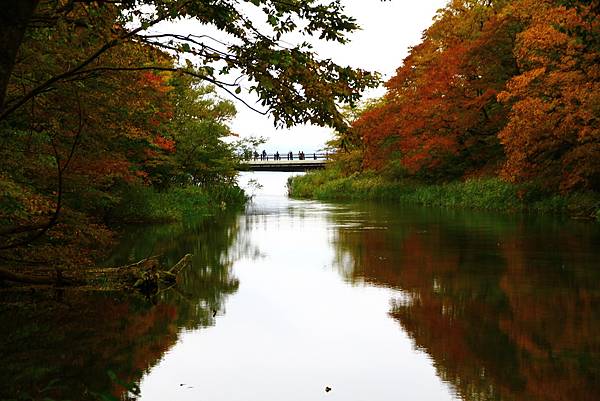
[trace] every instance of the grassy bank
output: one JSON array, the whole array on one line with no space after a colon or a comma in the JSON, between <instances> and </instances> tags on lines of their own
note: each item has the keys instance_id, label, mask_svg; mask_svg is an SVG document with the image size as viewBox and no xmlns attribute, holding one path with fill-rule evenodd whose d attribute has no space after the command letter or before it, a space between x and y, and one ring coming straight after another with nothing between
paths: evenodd
<instances>
[{"instance_id":1,"label":"grassy bank","mask_svg":"<svg viewBox=\"0 0 600 401\"><path fill-rule=\"evenodd\" d=\"M175 222L199 218L217 213L225 209L240 208L244 205L247 199L243 190L236 186L213 186L209 189L193 186L178 188L172 188L166 191L158 191L150 187L139 186L130 189L122 195L122 199L115 208L109 211L108 219L115 223L160 223Z\"/></svg>"},{"instance_id":2,"label":"grassy bank","mask_svg":"<svg viewBox=\"0 0 600 401\"><path fill-rule=\"evenodd\" d=\"M354 174L348 177L342 177L336 170L326 169L291 178L288 183L290 196L298 198L309 198L325 200L385 200L430 206L457 208L469 208L504 211L519 211L524 210L545 213L567 214L573 216L585 218L595 218L600 222L600 194L592 193L580 193L568 195L559 195L546 192L532 185L517 185L505 182L497 178L482 178L444 184L430 185L408 181L389 181L378 175L372 173Z\"/></svg>"}]
</instances>

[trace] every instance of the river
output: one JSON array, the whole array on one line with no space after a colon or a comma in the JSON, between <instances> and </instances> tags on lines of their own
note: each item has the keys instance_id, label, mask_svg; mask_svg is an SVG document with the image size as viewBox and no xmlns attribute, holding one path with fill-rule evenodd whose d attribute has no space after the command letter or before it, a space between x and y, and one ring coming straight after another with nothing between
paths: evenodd
<instances>
[{"instance_id":1,"label":"river","mask_svg":"<svg viewBox=\"0 0 600 401\"><path fill-rule=\"evenodd\" d=\"M161 294L151 302L121 294L62 291L0 295L4 303L0 311L3 335L0 344L0 398L109 399L113 397L142 400L279 401L341 400L348 401L381 401L596 400L600 390L600 225L557 218L434 209L385 204L338 204L288 199L284 194L288 173L244 173L240 179L246 187L252 178L263 184L244 213L222 215L180 225L130 228L107 263L119 264L156 254L172 264L187 252L195 255L178 288ZM23 301L40 307L18 308Z\"/></svg>"}]
</instances>

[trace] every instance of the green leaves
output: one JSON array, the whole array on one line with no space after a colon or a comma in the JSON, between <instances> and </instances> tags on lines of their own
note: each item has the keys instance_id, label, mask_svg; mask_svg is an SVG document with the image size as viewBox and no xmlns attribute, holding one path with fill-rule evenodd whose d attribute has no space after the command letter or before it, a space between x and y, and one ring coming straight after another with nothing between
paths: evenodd
<instances>
[{"instance_id":1,"label":"green leaves","mask_svg":"<svg viewBox=\"0 0 600 401\"><path fill-rule=\"evenodd\" d=\"M211 79L216 71L225 76L234 70L243 72L250 81L259 83L250 89L258 94L260 101L273 116L279 126L309 123L342 127L343 123L336 104L354 104L364 89L378 86L380 82L377 74L338 65L329 60L319 60L306 42L292 49L282 46L279 41L284 33L293 32L308 36L316 36L324 40L345 43L347 35L359 28L355 19L344 14L344 8L339 0L323 2L313 0L307 1L290 0L285 2L270 0L253 0L249 2L258 8L271 30L262 31L254 23L255 18L241 13L235 0L227 0L216 2L191 2L187 3L153 0L144 1L166 12L181 6L179 16L197 20L203 24L211 25L231 36L231 45L220 43L220 39L189 35L184 37L168 33L164 35L164 40L148 40L153 45L174 47L180 52L194 54L198 70ZM240 89L236 88L233 93L240 94Z\"/></svg>"},{"instance_id":2,"label":"green leaves","mask_svg":"<svg viewBox=\"0 0 600 401\"><path fill-rule=\"evenodd\" d=\"M191 48L189 44L187 43L182 43L181 46L180 45L182 51L187 52L191 52Z\"/></svg>"},{"instance_id":3,"label":"green leaves","mask_svg":"<svg viewBox=\"0 0 600 401\"><path fill-rule=\"evenodd\" d=\"M345 128L345 123L338 109L338 105L353 104L360 98L360 92L369 87L376 87L380 81L378 74L352 68L339 66L329 60L320 60L310 51L299 46L291 49L275 49L267 44L258 42L241 46L233 47L239 67L256 83L249 89L256 93L264 107L271 111L278 126L288 126L305 123L333 126L341 130ZM255 60L265 60L260 63Z\"/></svg>"}]
</instances>

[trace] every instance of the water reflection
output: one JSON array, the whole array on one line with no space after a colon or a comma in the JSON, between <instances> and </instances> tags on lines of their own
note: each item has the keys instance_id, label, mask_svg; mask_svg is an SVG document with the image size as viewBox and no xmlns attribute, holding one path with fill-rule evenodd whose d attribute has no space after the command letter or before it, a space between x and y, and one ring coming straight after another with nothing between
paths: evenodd
<instances>
[{"instance_id":1,"label":"water reflection","mask_svg":"<svg viewBox=\"0 0 600 401\"><path fill-rule=\"evenodd\" d=\"M2 294L2 308L0 315L2 326L0 377L0 399L63 399L95 399L89 394L90 390L121 393L107 375L108 370L116 371L123 380L132 381L138 379L143 371L153 365L177 339L177 327L174 323L177 313L175 307L164 304L151 306L119 294L99 294L64 292L34 294Z\"/></svg>"},{"instance_id":2,"label":"water reflection","mask_svg":"<svg viewBox=\"0 0 600 401\"><path fill-rule=\"evenodd\" d=\"M343 226L356 223L355 217L338 215L333 219L339 226L335 236L337 268L348 281L400 289L404 295L393 303L391 317L397 319L413 340L416 347L425 351L432 357L440 377L451 384L463 400L595 400L600 392L600 292L599 286L600 230L596 225L540 218L495 215L472 212L456 212L363 205L352 208L362 212L359 229ZM386 221L386 229L364 229L376 226Z\"/></svg>"},{"instance_id":3,"label":"water reflection","mask_svg":"<svg viewBox=\"0 0 600 401\"><path fill-rule=\"evenodd\" d=\"M0 399L41 399L45 397L80 400L99 399L92 391L126 397L125 390L108 376L108 371L114 371L120 380L127 382L138 382L142 376L161 360L165 354L177 341L182 329L190 330L213 325L216 313L224 313L225 298L238 289L239 283L230 270L232 256L242 244L235 242L238 231L237 215L221 215L218 219L180 225L137 227L126 233L108 264L119 265L153 255L160 255L166 264L175 264L183 254L193 253L192 265L183 273L176 290L162 293L152 301L120 293L100 293L76 291L0 292L0 318L2 334L0 338L0 353L3 359L0 368Z\"/></svg>"},{"instance_id":4,"label":"water reflection","mask_svg":"<svg viewBox=\"0 0 600 401\"><path fill-rule=\"evenodd\" d=\"M600 391L600 296L599 292L600 226L552 219L367 204L350 205L290 200L283 196L286 176L276 176L272 186L259 193L244 215L226 215L203 223L139 228L127 233L108 264L117 265L158 254L171 265L187 252L194 255L192 267L185 271L177 290L163 293L152 302L119 294L58 292L50 293L0 293L1 352L0 399L30 393L62 399L96 399L88 390L110 392L125 397L124 390L110 381L105 371L114 370L122 380L140 383L142 400L302 401L322 399L352 401L423 400L427 401L556 400L593 400ZM65 387L41 394L40 390L55 378Z\"/></svg>"},{"instance_id":5,"label":"water reflection","mask_svg":"<svg viewBox=\"0 0 600 401\"><path fill-rule=\"evenodd\" d=\"M103 263L107 265L123 265L153 255L159 255L162 263L167 266L172 266L186 253L192 253L191 265L180 274L177 285L173 290L161 293L154 302L176 305L178 312L177 326L192 329L214 325L214 311L218 312L224 309L226 296L235 292L240 282L231 273L232 262L241 254L246 254L247 243L242 240L238 241L240 229L238 215L230 213L198 222L187 222L180 224L163 225L143 227L133 227L123 235L111 258Z\"/></svg>"}]
</instances>

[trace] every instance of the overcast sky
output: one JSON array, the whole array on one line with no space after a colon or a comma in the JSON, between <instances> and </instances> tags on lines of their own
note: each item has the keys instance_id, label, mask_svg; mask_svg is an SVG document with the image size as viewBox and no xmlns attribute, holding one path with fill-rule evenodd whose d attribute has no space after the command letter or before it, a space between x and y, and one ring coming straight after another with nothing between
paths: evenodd
<instances>
[{"instance_id":1,"label":"overcast sky","mask_svg":"<svg viewBox=\"0 0 600 401\"><path fill-rule=\"evenodd\" d=\"M321 58L330 58L336 63L382 73L385 81L390 78L406 56L410 47L419 43L423 31L430 26L436 11L446 4L448 0L395 0L383 2L379 0L341 0L346 8L346 14L355 17L362 29L349 36L350 42L345 45L311 41L315 46L315 50ZM299 126L288 129L275 129L271 118L259 114L249 109L240 102L236 102L238 113L232 124L233 131L241 136L262 136L269 139L264 148L268 153L293 151L295 153L301 150L307 153L311 153L324 147L327 140L331 139L331 129L314 126ZM206 29L191 21L180 21L170 25L169 29L186 33L201 34ZM364 97L376 97L383 95L384 89L367 92ZM256 103L256 97L242 93L244 100L251 104Z\"/></svg>"}]
</instances>

